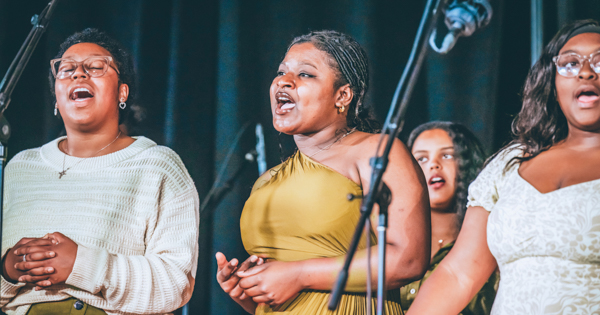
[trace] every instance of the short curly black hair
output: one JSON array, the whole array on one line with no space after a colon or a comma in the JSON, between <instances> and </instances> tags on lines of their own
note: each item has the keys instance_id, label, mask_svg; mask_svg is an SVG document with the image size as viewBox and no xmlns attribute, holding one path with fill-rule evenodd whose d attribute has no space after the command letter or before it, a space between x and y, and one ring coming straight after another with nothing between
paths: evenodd
<instances>
[{"instance_id":1,"label":"short curly black hair","mask_svg":"<svg viewBox=\"0 0 600 315\"><path fill-rule=\"evenodd\" d=\"M135 120L137 105L135 101L136 96L135 75L132 56L126 51L120 43L105 33L93 28L87 28L70 36L61 44L58 52L54 58L61 58L64 53L73 45L81 43L93 43L107 50L111 55L119 71L118 75L120 84L127 84L129 88L129 95L127 101L127 105L125 109L119 111L119 124L125 124L129 127ZM50 68L49 68L49 81L52 96L56 102L55 95L55 79Z\"/></svg>"}]
</instances>

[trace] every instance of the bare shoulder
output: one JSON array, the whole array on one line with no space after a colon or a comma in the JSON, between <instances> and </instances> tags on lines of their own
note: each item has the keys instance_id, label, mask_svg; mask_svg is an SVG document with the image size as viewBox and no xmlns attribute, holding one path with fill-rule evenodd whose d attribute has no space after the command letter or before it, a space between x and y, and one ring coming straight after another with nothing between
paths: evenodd
<instances>
[{"instance_id":1,"label":"bare shoulder","mask_svg":"<svg viewBox=\"0 0 600 315\"><path fill-rule=\"evenodd\" d=\"M349 142L348 158L352 160L356 168L357 174L353 174L359 179L363 185L369 181L372 171L371 160L375 155L380 141L381 135L361 132L354 137ZM418 181L422 176L422 171L402 141L395 139L390 152L385 177L393 176L403 178L414 178ZM388 138L384 138L379 154L383 152Z\"/></svg>"},{"instance_id":2,"label":"bare shoulder","mask_svg":"<svg viewBox=\"0 0 600 315\"><path fill-rule=\"evenodd\" d=\"M381 134L374 134L362 132L357 132L357 134L354 138L351 144L352 148L351 152L355 156L360 158L361 160L366 158L367 160L375 155L376 151L381 140ZM403 142L398 139L395 139L389 154L395 159L399 158L405 161L409 161L412 160L412 156ZM383 139L383 142L380 149L382 152L387 142L387 137Z\"/></svg>"}]
</instances>

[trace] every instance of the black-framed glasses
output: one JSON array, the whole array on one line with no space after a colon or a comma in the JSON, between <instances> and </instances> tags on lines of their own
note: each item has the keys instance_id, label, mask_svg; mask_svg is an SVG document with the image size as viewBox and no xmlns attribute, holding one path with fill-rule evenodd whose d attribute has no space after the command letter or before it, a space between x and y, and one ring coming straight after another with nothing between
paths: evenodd
<instances>
[{"instance_id":1,"label":"black-framed glasses","mask_svg":"<svg viewBox=\"0 0 600 315\"><path fill-rule=\"evenodd\" d=\"M561 75L567 77L574 77L578 75L581 70L583 66L584 61L588 61L591 67L595 73L600 73L600 51L587 55L582 56L576 53L569 53L558 55L552 58L557 68L557 72Z\"/></svg>"},{"instance_id":2,"label":"black-framed glasses","mask_svg":"<svg viewBox=\"0 0 600 315\"><path fill-rule=\"evenodd\" d=\"M57 79L61 79L70 78L79 66L82 65L84 72L92 77L101 77L106 73L109 67L113 68L119 75L119 70L112 66L113 57L109 56L91 56L80 62L66 58L62 58L54 59L50 61L52 72L56 80Z\"/></svg>"}]
</instances>

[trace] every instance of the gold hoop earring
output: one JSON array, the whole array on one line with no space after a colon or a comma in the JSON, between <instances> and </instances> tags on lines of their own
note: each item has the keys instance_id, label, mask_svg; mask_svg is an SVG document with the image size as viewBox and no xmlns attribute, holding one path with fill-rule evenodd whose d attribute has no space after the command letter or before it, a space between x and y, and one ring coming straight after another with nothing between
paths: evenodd
<instances>
[{"instance_id":1,"label":"gold hoop earring","mask_svg":"<svg viewBox=\"0 0 600 315\"><path fill-rule=\"evenodd\" d=\"M342 106L338 108L338 113L343 113L345 110L345 106Z\"/></svg>"}]
</instances>

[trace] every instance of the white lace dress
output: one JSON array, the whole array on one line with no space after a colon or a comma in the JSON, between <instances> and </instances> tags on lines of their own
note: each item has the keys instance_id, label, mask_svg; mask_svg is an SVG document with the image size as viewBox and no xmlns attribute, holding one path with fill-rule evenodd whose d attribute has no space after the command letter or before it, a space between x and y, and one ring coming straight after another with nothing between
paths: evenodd
<instances>
[{"instance_id":1,"label":"white lace dress","mask_svg":"<svg viewBox=\"0 0 600 315\"><path fill-rule=\"evenodd\" d=\"M488 245L500 268L500 284L492 310L491 315L536 314L600 314L600 179L565 187L548 193L542 194L518 174L518 165L503 173L506 163L521 151L516 149L499 154L481 173L469 188L469 206L481 206L490 212L487 228L487 239Z\"/></svg>"}]
</instances>

